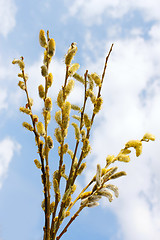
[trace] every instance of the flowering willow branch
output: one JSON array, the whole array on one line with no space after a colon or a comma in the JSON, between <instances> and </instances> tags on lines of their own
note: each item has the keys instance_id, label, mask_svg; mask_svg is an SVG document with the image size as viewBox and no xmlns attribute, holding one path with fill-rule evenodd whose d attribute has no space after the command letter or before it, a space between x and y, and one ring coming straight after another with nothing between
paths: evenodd
<instances>
[{"instance_id":1,"label":"flowering willow branch","mask_svg":"<svg viewBox=\"0 0 160 240\"><path fill-rule=\"evenodd\" d=\"M99 200L103 197L107 198L110 202L119 195L118 187L112 184L108 183L109 181L126 175L126 172L122 171L117 172L118 167L108 167L114 162L119 161L128 163L130 160L131 147L135 149L137 158L142 152L142 142L154 141L155 137L152 134L146 133L141 140L131 140L127 142L125 146L116 157L113 155L108 155L106 159L106 164L104 168L97 164L97 168L96 175L92 177L91 181L85 186L81 192L76 195L72 202L73 194L76 189L76 181L78 176L82 174L87 165L86 160L88 155L91 151L90 140L91 131L95 117L101 109L103 101L101 94L101 90L106 72L109 57L112 51L113 43L106 58L102 75L101 77L96 73L90 73L87 69L83 77L77 73L80 66L78 63L72 63L73 59L77 52L77 45L74 41L70 46L65 56L65 63L66 73L64 79L64 83L58 94L56 104L58 109L55 113L55 119L57 126L54 130L54 136L48 135L51 118L52 104L52 100L48 95L48 89L52 87L53 81L53 76L49 69L51 61L55 54L55 43L54 39L49 37L49 30L46 36L44 30L40 30L39 37L40 46L44 49L44 54L43 63L41 67L41 74L45 83L38 86L38 90L39 96L42 101L43 106L42 110L43 120L39 122L39 117L33 113L32 109L33 101L29 96L27 88L28 75L25 72L24 58L14 59L12 63L18 65L21 71L17 76L21 79L17 85L26 93L27 102L24 107L20 107L20 111L30 116L31 120L31 125L27 122L23 122L23 127L34 133L36 143L40 160L36 159L34 161L37 168L41 170L44 198L41 205L45 216L45 224L43 228L44 233L43 240L59 240L68 229L71 224L77 217L81 211L87 207L91 208L99 205ZM68 97L73 90L76 81L80 83L84 90L82 107L68 101ZM53 139L58 145L58 153L59 157L54 159L54 163L49 161L49 155L50 151L53 147ZM61 224L70 214L70 209L80 200L79 207L62 230ZM74 150L70 149L67 139L74 139ZM88 115L86 106L90 101L92 110ZM68 130L71 125L74 131L74 138ZM51 164L55 170L51 176L50 169ZM67 159L67 168L64 160L69 157L70 160ZM89 187L93 187L91 191L86 191ZM55 191L53 196L51 190ZM56 151L56 144L53 150Z\"/></svg>"}]
</instances>

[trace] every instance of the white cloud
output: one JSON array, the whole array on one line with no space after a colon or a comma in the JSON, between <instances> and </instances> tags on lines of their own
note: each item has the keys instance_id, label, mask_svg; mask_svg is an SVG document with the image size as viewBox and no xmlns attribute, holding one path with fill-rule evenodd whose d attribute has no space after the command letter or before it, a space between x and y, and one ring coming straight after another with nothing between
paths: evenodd
<instances>
[{"instance_id":1,"label":"white cloud","mask_svg":"<svg viewBox=\"0 0 160 240\"><path fill-rule=\"evenodd\" d=\"M3 36L7 36L8 33L14 28L16 23L15 18L17 8L16 7L14 0L0 0L0 32Z\"/></svg>"},{"instance_id":2,"label":"white cloud","mask_svg":"<svg viewBox=\"0 0 160 240\"><path fill-rule=\"evenodd\" d=\"M138 160L132 153L132 161L128 164L118 164L121 170L124 169L129 175L125 178L115 181L115 184L119 186L120 193L120 197L109 206L116 214L120 225L124 240L139 240L144 239L149 240L153 238L158 240L160 235L160 220L159 216L160 202L160 196L159 192L160 184L160 178L159 174L160 164L159 158L160 152L159 148L160 132L159 122L160 122L160 65L160 35L156 33L160 25L154 25L149 32L150 38L146 40L138 36L131 37L127 39L116 39L114 47L108 63L107 73L104 82L102 94L104 101L103 108L99 118L99 123L93 133L92 150L92 160L90 164L92 170L92 177L95 173L96 163L99 162L105 165L105 157L109 154L118 154L120 150L129 139L140 139L145 132L150 132L156 135L156 142L143 143L143 155ZM102 66L105 59L105 55L97 61L91 59L86 63L90 71L95 71L100 75L99 66ZM91 173L86 176L87 180L91 180Z\"/></svg>"},{"instance_id":3,"label":"white cloud","mask_svg":"<svg viewBox=\"0 0 160 240\"><path fill-rule=\"evenodd\" d=\"M160 9L159 5L159 1L157 0L150 1L150 0L144 1L146 0L139 1L129 0L131 1L125 0L122 1L118 0L87 0L89 1L81 0L75 0L77 1L70 0L70 4L69 5L67 0L67 4L69 7L69 13L71 16L75 16L83 20L86 25L94 24L98 24L102 22L102 18L104 15L110 17L114 18L116 19L121 18L126 14L132 11L139 11L142 15L144 19L144 20L148 21L149 20L160 20L159 9Z\"/></svg>"},{"instance_id":4,"label":"white cloud","mask_svg":"<svg viewBox=\"0 0 160 240\"><path fill-rule=\"evenodd\" d=\"M10 163L13 157L14 153L20 150L20 146L19 144L8 137L7 137L1 141L0 142L0 187L1 189L4 179L6 178L9 166Z\"/></svg>"}]
</instances>

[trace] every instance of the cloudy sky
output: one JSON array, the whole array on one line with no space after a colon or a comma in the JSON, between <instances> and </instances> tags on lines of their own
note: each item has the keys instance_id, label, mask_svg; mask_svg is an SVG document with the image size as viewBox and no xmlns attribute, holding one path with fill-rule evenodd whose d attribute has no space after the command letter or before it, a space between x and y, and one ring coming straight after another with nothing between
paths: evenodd
<instances>
[{"instance_id":1,"label":"cloudy sky","mask_svg":"<svg viewBox=\"0 0 160 240\"><path fill-rule=\"evenodd\" d=\"M114 46L109 62L102 92L104 103L101 113L97 116L91 137L92 153L88 159L88 172L77 182L79 190L89 181L95 172L97 163L105 164L105 157L109 154L117 154L127 141L131 139L141 139L145 132L152 132L156 137L156 142L143 143L143 154L138 158L132 153L132 161L128 164L119 164L119 169L127 171L127 177L115 181L120 193L119 198L110 203L106 200L102 201L99 207L84 210L63 238L75 240L87 239L124 240L160 240L160 173L160 53L160 4L158 0L73 0L36 0L32 1L10 0L0 0L0 124L0 240L42 240L42 229L44 225L44 217L40 206L43 199L42 188L40 180L40 173L35 167L33 161L37 156L33 135L22 128L22 122L27 121L27 117L19 113L19 107L25 105L25 97L17 85L18 67L11 64L13 58L25 57L26 71L29 75L28 85L31 97L34 98L34 112L41 115L42 104L37 97L37 85L41 83L40 67L42 63L43 49L39 46L38 37L40 29L49 30L51 36L56 40L56 54L50 69L54 76L54 84L49 93L53 100L64 81L64 55L72 42L77 42L78 51L74 61L80 63L81 67L78 73L83 74L86 69L92 72L102 73L105 58L112 42ZM81 88L78 83L71 97L72 102L81 103ZM55 124L52 116L52 122L50 132L53 136ZM54 150L50 157L54 159Z\"/></svg>"}]
</instances>

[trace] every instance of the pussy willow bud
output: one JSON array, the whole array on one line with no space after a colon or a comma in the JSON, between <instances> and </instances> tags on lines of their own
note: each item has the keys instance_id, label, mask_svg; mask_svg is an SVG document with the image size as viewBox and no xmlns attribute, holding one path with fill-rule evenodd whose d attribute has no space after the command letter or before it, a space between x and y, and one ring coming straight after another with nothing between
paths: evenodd
<instances>
[{"instance_id":1,"label":"pussy willow bud","mask_svg":"<svg viewBox=\"0 0 160 240\"><path fill-rule=\"evenodd\" d=\"M72 123L73 128L74 126L75 132L75 139L79 141L80 139L80 130L77 124L76 123Z\"/></svg>"},{"instance_id":2,"label":"pussy willow bud","mask_svg":"<svg viewBox=\"0 0 160 240\"><path fill-rule=\"evenodd\" d=\"M68 51L65 57L65 63L68 67L69 66L71 62L77 51L77 47L75 42L73 42L68 50Z\"/></svg>"},{"instance_id":3,"label":"pussy willow bud","mask_svg":"<svg viewBox=\"0 0 160 240\"><path fill-rule=\"evenodd\" d=\"M46 39L44 30L40 30L39 37L39 42L42 47L46 47L47 45L47 40Z\"/></svg>"},{"instance_id":4,"label":"pussy willow bud","mask_svg":"<svg viewBox=\"0 0 160 240\"><path fill-rule=\"evenodd\" d=\"M54 56L55 54L55 45L56 47L55 41L52 37L49 41L48 46L48 53L50 57Z\"/></svg>"},{"instance_id":5,"label":"pussy willow bud","mask_svg":"<svg viewBox=\"0 0 160 240\"><path fill-rule=\"evenodd\" d=\"M84 115L84 123L86 128L89 129L90 129L91 125L91 121L86 113Z\"/></svg>"},{"instance_id":6,"label":"pussy willow bud","mask_svg":"<svg viewBox=\"0 0 160 240\"><path fill-rule=\"evenodd\" d=\"M40 136L44 137L46 134L44 126L42 122L38 122L36 126L37 128L37 130L40 135Z\"/></svg>"},{"instance_id":7,"label":"pussy willow bud","mask_svg":"<svg viewBox=\"0 0 160 240\"><path fill-rule=\"evenodd\" d=\"M20 111L29 115L32 115L32 111L29 109L24 107L20 107L19 109Z\"/></svg>"},{"instance_id":8,"label":"pussy willow bud","mask_svg":"<svg viewBox=\"0 0 160 240\"><path fill-rule=\"evenodd\" d=\"M51 137L52 136L47 136L47 140L46 140L48 148L51 149L53 148L53 141Z\"/></svg>"},{"instance_id":9,"label":"pussy willow bud","mask_svg":"<svg viewBox=\"0 0 160 240\"><path fill-rule=\"evenodd\" d=\"M130 160L130 159L129 155L121 154L122 153L118 154L118 157L117 155L116 160L123 162L129 162Z\"/></svg>"},{"instance_id":10,"label":"pussy willow bud","mask_svg":"<svg viewBox=\"0 0 160 240\"><path fill-rule=\"evenodd\" d=\"M79 69L80 65L77 63L73 63L69 68L68 72L69 76L71 76Z\"/></svg>"},{"instance_id":11,"label":"pussy willow bud","mask_svg":"<svg viewBox=\"0 0 160 240\"><path fill-rule=\"evenodd\" d=\"M91 89L88 89L86 93L87 97L89 96L93 104L95 104L96 101L96 97L94 93Z\"/></svg>"},{"instance_id":12,"label":"pussy willow bud","mask_svg":"<svg viewBox=\"0 0 160 240\"><path fill-rule=\"evenodd\" d=\"M83 77L76 73L74 73L73 76L76 80L83 84L85 84L85 81Z\"/></svg>"},{"instance_id":13,"label":"pussy willow bud","mask_svg":"<svg viewBox=\"0 0 160 240\"><path fill-rule=\"evenodd\" d=\"M61 145L62 141L62 136L61 129L59 128L55 128L55 134L54 134L56 138L56 139Z\"/></svg>"},{"instance_id":14,"label":"pussy willow bud","mask_svg":"<svg viewBox=\"0 0 160 240\"><path fill-rule=\"evenodd\" d=\"M65 102L63 106L63 115L66 116L66 115L69 116L71 109L71 103L69 102Z\"/></svg>"},{"instance_id":15,"label":"pussy willow bud","mask_svg":"<svg viewBox=\"0 0 160 240\"><path fill-rule=\"evenodd\" d=\"M39 85L38 87L39 97L43 99L44 99L45 95L45 93L43 85Z\"/></svg>"},{"instance_id":16,"label":"pussy willow bud","mask_svg":"<svg viewBox=\"0 0 160 240\"><path fill-rule=\"evenodd\" d=\"M92 73L91 76L97 86L101 86L101 80L97 73Z\"/></svg>"},{"instance_id":17,"label":"pussy willow bud","mask_svg":"<svg viewBox=\"0 0 160 240\"><path fill-rule=\"evenodd\" d=\"M110 179L115 179L120 177L123 176L127 175L125 171L121 171L121 172L116 173L111 176Z\"/></svg>"},{"instance_id":18,"label":"pussy willow bud","mask_svg":"<svg viewBox=\"0 0 160 240\"><path fill-rule=\"evenodd\" d=\"M62 107L64 102L63 95L63 90L60 90L57 97L57 104L61 109Z\"/></svg>"},{"instance_id":19,"label":"pussy willow bud","mask_svg":"<svg viewBox=\"0 0 160 240\"><path fill-rule=\"evenodd\" d=\"M96 177L96 182L97 186L100 186L101 184L101 168L100 164L97 164L97 168Z\"/></svg>"},{"instance_id":20,"label":"pussy willow bud","mask_svg":"<svg viewBox=\"0 0 160 240\"><path fill-rule=\"evenodd\" d=\"M94 111L93 109L94 114L96 114L100 111L103 101L104 100L100 97L96 99L94 106Z\"/></svg>"},{"instance_id":21,"label":"pussy willow bud","mask_svg":"<svg viewBox=\"0 0 160 240\"><path fill-rule=\"evenodd\" d=\"M150 141L155 141L155 136L149 133L147 133L142 137L144 138L141 140L146 141L152 140Z\"/></svg>"},{"instance_id":22,"label":"pussy willow bud","mask_svg":"<svg viewBox=\"0 0 160 240\"><path fill-rule=\"evenodd\" d=\"M81 175L81 174L86 167L86 163L82 163L77 171L77 175Z\"/></svg>"},{"instance_id":23,"label":"pussy willow bud","mask_svg":"<svg viewBox=\"0 0 160 240\"><path fill-rule=\"evenodd\" d=\"M34 161L34 162L37 168L40 169L41 169L42 165L40 163L36 158Z\"/></svg>"},{"instance_id":24,"label":"pussy willow bud","mask_svg":"<svg viewBox=\"0 0 160 240\"><path fill-rule=\"evenodd\" d=\"M41 68L41 73L43 77L46 77L48 74L48 70L46 66L47 65L42 65Z\"/></svg>"},{"instance_id":25,"label":"pussy willow bud","mask_svg":"<svg viewBox=\"0 0 160 240\"><path fill-rule=\"evenodd\" d=\"M67 85L65 89L66 98L68 96L74 87L74 83L75 83L73 79L72 79L70 80L69 80Z\"/></svg>"},{"instance_id":26,"label":"pussy willow bud","mask_svg":"<svg viewBox=\"0 0 160 240\"><path fill-rule=\"evenodd\" d=\"M47 111L51 111L52 109L52 101L50 97L47 97L45 100L45 110Z\"/></svg>"},{"instance_id":27,"label":"pussy willow bud","mask_svg":"<svg viewBox=\"0 0 160 240\"><path fill-rule=\"evenodd\" d=\"M23 81L19 81L18 86L23 90L25 90L25 85Z\"/></svg>"},{"instance_id":28,"label":"pussy willow bud","mask_svg":"<svg viewBox=\"0 0 160 240\"><path fill-rule=\"evenodd\" d=\"M25 65L22 59L14 59L12 62L12 64L18 64L18 65L22 71L23 69L24 71Z\"/></svg>"},{"instance_id":29,"label":"pussy willow bud","mask_svg":"<svg viewBox=\"0 0 160 240\"><path fill-rule=\"evenodd\" d=\"M59 126L62 126L62 115L61 110L60 110L56 112L55 115L55 119Z\"/></svg>"},{"instance_id":30,"label":"pussy willow bud","mask_svg":"<svg viewBox=\"0 0 160 240\"><path fill-rule=\"evenodd\" d=\"M51 87L53 82L53 77L52 73L50 73L48 74L47 83L47 88Z\"/></svg>"},{"instance_id":31,"label":"pussy willow bud","mask_svg":"<svg viewBox=\"0 0 160 240\"><path fill-rule=\"evenodd\" d=\"M29 123L25 122L22 123L23 127L24 127L30 131L33 131L34 129Z\"/></svg>"}]
</instances>

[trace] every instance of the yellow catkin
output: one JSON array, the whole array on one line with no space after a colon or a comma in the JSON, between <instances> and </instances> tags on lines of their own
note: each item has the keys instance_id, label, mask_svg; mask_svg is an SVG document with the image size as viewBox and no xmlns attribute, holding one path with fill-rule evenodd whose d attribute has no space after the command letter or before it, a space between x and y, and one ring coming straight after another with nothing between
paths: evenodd
<instances>
[{"instance_id":1,"label":"yellow catkin","mask_svg":"<svg viewBox=\"0 0 160 240\"><path fill-rule=\"evenodd\" d=\"M146 141L152 140L150 141L155 141L155 136L149 133L147 133L142 137L144 138L141 140Z\"/></svg>"},{"instance_id":2,"label":"yellow catkin","mask_svg":"<svg viewBox=\"0 0 160 240\"><path fill-rule=\"evenodd\" d=\"M52 109L52 101L50 97L47 97L45 100L45 110L47 111L51 111Z\"/></svg>"},{"instance_id":3,"label":"yellow catkin","mask_svg":"<svg viewBox=\"0 0 160 240\"><path fill-rule=\"evenodd\" d=\"M137 157L141 155L142 151L142 145L140 145L135 148L136 152L136 155Z\"/></svg>"},{"instance_id":4,"label":"yellow catkin","mask_svg":"<svg viewBox=\"0 0 160 240\"><path fill-rule=\"evenodd\" d=\"M80 65L77 63L73 63L69 68L68 72L69 76L72 76L74 73L75 75L75 72L79 69Z\"/></svg>"},{"instance_id":5,"label":"yellow catkin","mask_svg":"<svg viewBox=\"0 0 160 240\"><path fill-rule=\"evenodd\" d=\"M101 80L98 74L96 73L92 73L91 76L97 86L101 86Z\"/></svg>"},{"instance_id":6,"label":"yellow catkin","mask_svg":"<svg viewBox=\"0 0 160 240\"><path fill-rule=\"evenodd\" d=\"M129 155L124 154L120 153L116 158L116 160L124 162L129 162L130 160L130 159Z\"/></svg>"},{"instance_id":7,"label":"yellow catkin","mask_svg":"<svg viewBox=\"0 0 160 240\"><path fill-rule=\"evenodd\" d=\"M51 119L51 116L50 111L43 110L43 115L45 120L46 119L47 123L48 125Z\"/></svg>"},{"instance_id":8,"label":"yellow catkin","mask_svg":"<svg viewBox=\"0 0 160 240\"><path fill-rule=\"evenodd\" d=\"M91 125L91 121L86 113L84 115L84 123L86 128L89 129L90 129Z\"/></svg>"},{"instance_id":9,"label":"yellow catkin","mask_svg":"<svg viewBox=\"0 0 160 240\"><path fill-rule=\"evenodd\" d=\"M68 115L64 115L66 116L63 116L62 127L63 129L67 129L69 126L69 121L70 119ZM67 133L66 132L66 134L67 134Z\"/></svg>"},{"instance_id":10,"label":"yellow catkin","mask_svg":"<svg viewBox=\"0 0 160 240\"><path fill-rule=\"evenodd\" d=\"M74 73L73 76L76 80L83 84L85 84L85 82L84 78L80 75L76 73Z\"/></svg>"},{"instance_id":11,"label":"yellow catkin","mask_svg":"<svg viewBox=\"0 0 160 240\"><path fill-rule=\"evenodd\" d=\"M62 200L63 203L66 201L71 193L71 188L70 186L64 194Z\"/></svg>"},{"instance_id":12,"label":"yellow catkin","mask_svg":"<svg viewBox=\"0 0 160 240\"><path fill-rule=\"evenodd\" d=\"M72 123L73 128L74 126L75 132L75 139L79 141L80 139L80 130L77 124L76 123Z\"/></svg>"},{"instance_id":13,"label":"yellow catkin","mask_svg":"<svg viewBox=\"0 0 160 240\"><path fill-rule=\"evenodd\" d=\"M71 159L73 159L74 154L72 150L70 149L69 150L68 148L67 153L70 155Z\"/></svg>"},{"instance_id":14,"label":"yellow catkin","mask_svg":"<svg viewBox=\"0 0 160 240\"><path fill-rule=\"evenodd\" d=\"M42 166L40 162L36 159L35 158L34 162L37 168L40 169L41 169Z\"/></svg>"},{"instance_id":15,"label":"yellow catkin","mask_svg":"<svg viewBox=\"0 0 160 240\"><path fill-rule=\"evenodd\" d=\"M111 176L110 179L115 179L120 177L123 176L127 175L125 171L121 171L121 172L116 173Z\"/></svg>"},{"instance_id":16,"label":"yellow catkin","mask_svg":"<svg viewBox=\"0 0 160 240\"><path fill-rule=\"evenodd\" d=\"M88 191L88 192L81 193L79 198L82 199L84 199L92 194L92 191Z\"/></svg>"},{"instance_id":17,"label":"yellow catkin","mask_svg":"<svg viewBox=\"0 0 160 240\"><path fill-rule=\"evenodd\" d=\"M44 30L41 29L39 35L39 42L42 48L43 47L47 47L47 40L46 39Z\"/></svg>"},{"instance_id":18,"label":"yellow catkin","mask_svg":"<svg viewBox=\"0 0 160 240\"><path fill-rule=\"evenodd\" d=\"M68 51L65 57L65 63L68 67L69 66L71 62L77 51L77 47L75 42L73 42L68 50Z\"/></svg>"},{"instance_id":19,"label":"yellow catkin","mask_svg":"<svg viewBox=\"0 0 160 240\"><path fill-rule=\"evenodd\" d=\"M81 175L81 174L86 167L86 163L82 163L77 171L77 175Z\"/></svg>"},{"instance_id":20,"label":"yellow catkin","mask_svg":"<svg viewBox=\"0 0 160 240\"><path fill-rule=\"evenodd\" d=\"M43 85L39 85L38 87L39 97L43 99L44 99L45 95L45 93Z\"/></svg>"},{"instance_id":21,"label":"yellow catkin","mask_svg":"<svg viewBox=\"0 0 160 240\"><path fill-rule=\"evenodd\" d=\"M106 167L110 165L115 159L114 155L108 155L106 159Z\"/></svg>"},{"instance_id":22,"label":"yellow catkin","mask_svg":"<svg viewBox=\"0 0 160 240\"><path fill-rule=\"evenodd\" d=\"M55 54L55 45L56 47L55 41L52 37L49 41L48 46L48 53L50 57L53 57Z\"/></svg>"},{"instance_id":23,"label":"yellow catkin","mask_svg":"<svg viewBox=\"0 0 160 240\"><path fill-rule=\"evenodd\" d=\"M71 104L71 109L77 111L81 112L79 111L81 111L80 107L74 104Z\"/></svg>"},{"instance_id":24,"label":"yellow catkin","mask_svg":"<svg viewBox=\"0 0 160 240\"><path fill-rule=\"evenodd\" d=\"M24 127L30 131L33 131L34 129L29 123L25 122L22 123L23 127Z\"/></svg>"},{"instance_id":25,"label":"yellow catkin","mask_svg":"<svg viewBox=\"0 0 160 240\"><path fill-rule=\"evenodd\" d=\"M54 192L60 196L60 192L58 182L56 179L53 179L53 184Z\"/></svg>"},{"instance_id":26,"label":"yellow catkin","mask_svg":"<svg viewBox=\"0 0 160 240\"><path fill-rule=\"evenodd\" d=\"M46 140L48 148L51 149L53 148L53 141L51 137L52 136L47 136L47 139Z\"/></svg>"},{"instance_id":27,"label":"yellow catkin","mask_svg":"<svg viewBox=\"0 0 160 240\"><path fill-rule=\"evenodd\" d=\"M33 120L35 123L39 121L39 119L37 115L33 115Z\"/></svg>"},{"instance_id":28,"label":"yellow catkin","mask_svg":"<svg viewBox=\"0 0 160 240\"><path fill-rule=\"evenodd\" d=\"M14 59L12 62L12 64L18 64L18 65L22 71L23 69L24 71L25 65L22 59Z\"/></svg>"},{"instance_id":29,"label":"yellow catkin","mask_svg":"<svg viewBox=\"0 0 160 240\"><path fill-rule=\"evenodd\" d=\"M44 78L45 77L48 75L48 70L46 66L47 65L42 65L41 68L41 74Z\"/></svg>"},{"instance_id":30,"label":"yellow catkin","mask_svg":"<svg viewBox=\"0 0 160 240\"><path fill-rule=\"evenodd\" d=\"M96 101L96 97L94 93L91 89L88 89L86 93L87 97L89 96L93 104L95 104Z\"/></svg>"},{"instance_id":31,"label":"yellow catkin","mask_svg":"<svg viewBox=\"0 0 160 240\"><path fill-rule=\"evenodd\" d=\"M61 108L62 108L64 100L63 99L63 92L64 91L60 90L57 97L57 105Z\"/></svg>"},{"instance_id":32,"label":"yellow catkin","mask_svg":"<svg viewBox=\"0 0 160 240\"><path fill-rule=\"evenodd\" d=\"M71 216L70 215L70 211L66 211L66 213L65 217Z\"/></svg>"},{"instance_id":33,"label":"yellow catkin","mask_svg":"<svg viewBox=\"0 0 160 240\"><path fill-rule=\"evenodd\" d=\"M46 134L44 126L42 122L38 122L36 126L37 128L37 130L40 135L40 136L44 137Z\"/></svg>"},{"instance_id":34,"label":"yellow catkin","mask_svg":"<svg viewBox=\"0 0 160 240\"><path fill-rule=\"evenodd\" d=\"M43 62L45 66L46 64L46 66L50 63L52 58L49 56L47 50L45 50L44 53L44 57Z\"/></svg>"},{"instance_id":35,"label":"yellow catkin","mask_svg":"<svg viewBox=\"0 0 160 240\"><path fill-rule=\"evenodd\" d=\"M86 137L86 133L84 129L83 128L80 132L82 137L82 142Z\"/></svg>"},{"instance_id":36,"label":"yellow catkin","mask_svg":"<svg viewBox=\"0 0 160 240\"><path fill-rule=\"evenodd\" d=\"M125 145L125 148L130 148L131 147L135 148L142 145L142 142L139 140L132 140L128 141Z\"/></svg>"},{"instance_id":37,"label":"yellow catkin","mask_svg":"<svg viewBox=\"0 0 160 240\"><path fill-rule=\"evenodd\" d=\"M94 103L94 108L93 113L96 114L101 110L102 102L103 104L103 100L100 96L98 99L97 97L95 104Z\"/></svg>"},{"instance_id":38,"label":"yellow catkin","mask_svg":"<svg viewBox=\"0 0 160 240\"><path fill-rule=\"evenodd\" d=\"M63 154L66 154L68 150L69 145L68 144L67 142L65 145L64 143L63 150Z\"/></svg>"},{"instance_id":39,"label":"yellow catkin","mask_svg":"<svg viewBox=\"0 0 160 240\"><path fill-rule=\"evenodd\" d=\"M25 88L26 90L25 85L23 81L19 81L18 84L19 87L23 90L25 90Z\"/></svg>"},{"instance_id":40,"label":"yellow catkin","mask_svg":"<svg viewBox=\"0 0 160 240\"><path fill-rule=\"evenodd\" d=\"M81 117L77 115L73 115L72 117L77 120L80 121L81 121Z\"/></svg>"},{"instance_id":41,"label":"yellow catkin","mask_svg":"<svg viewBox=\"0 0 160 240\"><path fill-rule=\"evenodd\" d=\"M19 109L20 111L29 115L32 115L32 111L29 109L24 107L20 107Z\"/></svg>"},{"instance_id":42,"label":"yellow catkin","mask_svg":"<svg viewBox=\"0 0 160 240\"><path fill-rule=\"evenodd\" d=\"M62 141L62 136L61 129L59 128L55 128L55 133L54 134L56 138L56 139L61 145Z\"/></svg>"},{"instance_id":43,"label":"yellow catkin","mask_svg":"<svg viewBox=\"0 0 160 240\"><path fill-rule=\"evenodd\" d=\"M75 83L73 79L70 79L68 82L68 83L65 89L65 93L66 97L68 96L74 87L74 83Z\"/></svg>"},{"instance_id":44,"label":"yellow catkin","mask_svg":"<svg viewBox=\"0 0 160 240\"><path fill-rule=\"evenodd\" d=\"M87 76L89 80L89 89L92 91L94 87L94 82L91 76L91 75L88 74Z\"/></svg>"},{"instance_id":45,"label":"yellow catkin","mask_svg":"<svg viewBox=\"0 0 160 240\"><path fill-rule=\"evenodd\" d=\"M19 73L18 76L19 77L24 79L24 77L27 82L28 78L28 75L27 74Z\"/></svg>"},{"instance_id":46,"label":"yellow catkin","mask_svg":"<svg viewBox=\"0 0 160 240\"><path fill-rule=\"evenodd\" d=\"M47 88L51 87L53 82L53 77L52 73L50 73L48 74L47 83Z\"/></svg>"},{"instance_id":47,"label":"yellow catkin","mask_svg":"<svg viewBox=\"0 0 160 240\"><path fill-rule=\"evenodd\" d=\"M65 102L63 106L63 116L69 116L71 109L71 103L69 102Z\"/></svg>"},{"instance_id":48,"label":"yellow catkin","mask_svg":"<svg viewBox=\"0 0 160 240\"><path fill-rule=\"evenodd\" d=\"M62 126L62 115L61 110L60 110L56 112L55 115L55 119L59 126Z\"/></svg>"}]
</instances>

